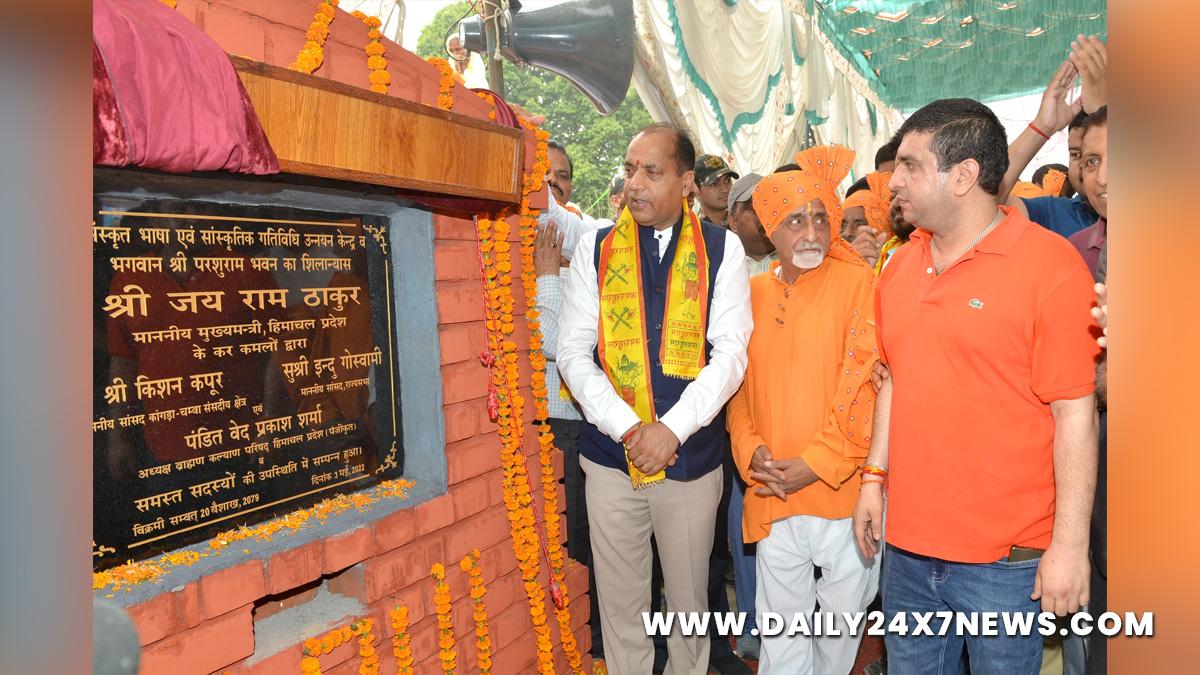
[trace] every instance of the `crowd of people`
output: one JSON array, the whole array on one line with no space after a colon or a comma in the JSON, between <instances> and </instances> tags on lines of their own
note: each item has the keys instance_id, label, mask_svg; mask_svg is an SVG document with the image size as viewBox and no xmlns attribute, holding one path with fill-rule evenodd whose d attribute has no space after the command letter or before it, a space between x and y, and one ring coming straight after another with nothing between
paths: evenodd
<instances>
[{"instance_id":1,"label":"crowd of people","mask_svg":"<svg viewBox=\"0 0 1200 675\"><path fill-rule=\"evenodd\" d=\"M591 568L592 653L614 674L750 673L744 658L758 660L758 673L837 675L853 670L861 639L842 624L840 636L756 635L763 616L859 613L880 602L886 619L921 612L1104 612L1106 561L1105 390L1107 179L1106 47L1097 37L1080 36L1046 88L1036 117L1010 144L996 114L974 99L941 99L914 112L883 148L810 147L784 166L738 175L719 154L698 154L686 131L661 123L645 128L629 142L622 171L611 183L608 217L593 218L571 203L573 166L565 148L551 142L548 190L535 255L551 403L550 425L565 459L568 554ZM886 657L874 673L1105 673L1104 638L1044 642L1040 634L977 637L950 632L928 636L886 635ZM648 636L643 612L728 612L731 577L736 609L750 616L736 642L721 634ZM1069 162L1039 168L1031 185L1019 179L1047 139L1066 130ZM875 170L842 190L857 152L875 152Z\"/></svg>"}]
</instances>

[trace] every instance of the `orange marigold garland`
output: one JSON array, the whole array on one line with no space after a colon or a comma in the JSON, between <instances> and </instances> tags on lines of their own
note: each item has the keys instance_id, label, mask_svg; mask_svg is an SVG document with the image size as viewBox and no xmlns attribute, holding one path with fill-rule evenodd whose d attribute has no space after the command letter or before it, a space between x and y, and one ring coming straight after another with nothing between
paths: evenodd
<instances>
[{"instance_id":1,"label":"orange marigold garland","mask_svg":"<svg viewBox=\"0 0 1200 675\"><path fill-rule=\"evenodd\" d=\"M380 30L382 23L380 19L357 10L351 14L362 21L369 31L369 42L364 50L367 56L367 64L369 71L370 90L377 93L387 94L390 83L390 75L387 71L387 62L384 57L385 47L382 42L383 35Z\"/></svg>"},{"instance_id":2,"label":"orange marigold garland","mask_svg":"<svg viewBox=\"0 0 1200 675\"><path fill-rule=\"evenodd\" d=\"M492 382L498 391L497 418L501 443L503 493L510 523L512 542L528 600L538 651L538 671L548 675L553 673L552 641L545 614L545 592L537 581L539 566L539 544L524 454L522 450L523 429L521 422L524 406L523 396L519 395L516 345L512 338L514 330L512 281L511 244L508 240L510 226L501 213L498 219L479 218L477 222L485 277L485 311L489 349L496 357L492 363Z\"/></svg>"},{"instance_id":3,"label":"orange marigold garland","mask_svg":"<svg viewBox=\"0 0 1200 675\"><path fill-rule=\"evenodd\" d=\"M360 675L377 675L379 668L379 662L371 643L373 639L373 619L363 617L345 626L334 629L323 636L306 640L303 644L303 657L300 664L301 672L310 675L320 675L321 671L318 656L331 653L335 649L358 636L360 644L359 654L363 659L359 671Z\"/></svg>"},{"instance_id":4,"label":"orange marigold garland","mask_svg":"<svg viewBox=\"0 0 1200 675\"><path fill-rule=\"evenodd\" d=\"M312 22L305 35L306 41L305 45L290 68L306 74L311 74L322 65L324 57L323 48L330 31L330 25L336 15L335 7L339 4L339 0L324 0L317 5L317 9Z\"/></svg>"},{"instance_id":5,"label":"orange marigold garland","mask_svg":"<svg viewBox=\"0 0 1200 675\"><path fill-rule=\"evenodd\" d=\"M487 103L488 103L490 108L488 118L492 121L496 121L497 117L496 112L496 105L495 96L485 91L480 91L476 92L476 95Z\"/></svg>"},{"instance_id":6,"label":"orange marigold garland","mask_svg":"<svg viewBox=\"0 0 1200 675\"><path fill-rule=\"evenodd\" d=\"M160 0L163 4L173 9L177 8L177 0Z\"/></svg>"},{"instance_id":7,"label":"orange marigold garland","mask_svg":"<svg viewBox=\"0 0 1200 675\"><path fill-rule=\"evenodd\" d=\"M378 675L380 664L379 658L374 649L373 643L374 637L372 632L373 626L373 619L366 618L361 620L360 623L365 625L359 635L359 655L361 659L359 670L359 675Z\"/></svg>"},{"instance_id":8,"label":"orange marigold garland","mask_svg":"<svg viewBox=\"0 0 1200 675\"><path fill-rule=\"evenodd\" d=\"M411 651L411 637L408 632L409 618L409 611L407 607L396 606L390 613L390 619L393 630L392 643L397 665L397 675L413 675L413 659Z\"/></svg>"},{"instance_id":9,"label":"orange marigold garland","mask_svg":"<svg viewBox=\"0 0 1200 675\"><path fill-rule=\"evenodd\" d=\"M512 339L514 333L511 246L508 240L510 225L502 217L495 220L483 219L478 220L481 259L484 267L485 303L490 353L500 355L492 365L492 383L498 391L497 420L502 441L503 484L505 501L508 508L514 548L530 605L530 611L537 641L539 672L554 673L553 647L545 609L545 592L537 580L539 569L539 541L525 456L522 451L524 431L522 423L525 400L519 393L516 346ZM553 436L543 423L539 428L539 444L542 472L543 493L546 497L547 556L551 570L551 587L564 650L573 672L580 672L582 660L570 629L570 616L565 593L565 561L558 539L557 487L553 475ZM535 306L536 280L532 275L533 239L536 235L536 212L529 207L529 195L541 188L548 168L547 145L548 134L525 120L521 124L535 133L538 141L534 169L524 177L520 223L525 292L529 307ZM544 357L534 364L534 384L545 399ZM540 356L540 330L535 309L526 317L538 330L533 354ZM544 422L547 411L538 417Z\"/></svg>"},{"instance_id":10,"label":"orange marigold garland","mask_svg":"<svg viewBox=\"0 0 1200 675\"><path fill-rule=\"evenodd\" d=\"M193 565L200 559L217 555L239 541L247 540L270 541L277 534L291 534L316 521L322 521L353 508L360 512L383 499L406 499L408 490L416 484L411 480L400 478L381 481L377 487L365 492L338 495L325 499L310 507L304 508L251 527L243 525L236 529L219 533L207 543L208 550L204 552L186 550L166 554L158 558L128 563L103 571L93 573L93 590L131 591L134 585L158 580L176 567ZM242 549L243 554L250 552L246 549ZM105 597L114 597L111 593Z\"/></svg>"},{"instance_id":11,"label":"orange marigold garland","mask_svg":"<svg viewBox=\"0 0 1200 675\"><path fill-rule=\"evenodd\" d=\"M448 62L444 59L437 57L430 57L427 61L438 69L440 73L439 84L439 92L437 104L438 108L449 111L453 109L454 103L452 92L456 80L454 71Z\"/></svg>"},{"instance_id":12,"label":"orange marigold garland","mask_svg":"<svg viewBox=\"0 0 1200 675\"><path fill-rule=\"evenodd\" d=\"M473 618L475 622L475 632L477 639L478 672L484 675L490 673L492 665L491 646L488 617L483 599L487 592L478 563L480 556L479 550L475 549L462 559L460 566L463 571L467 573L469 579L470 593L473 604Z\"/></svg>"},{"instance_id":13,"label":"orange marigold garland","mask_svg":"<svg viewBox=\"0 0 1200 675\"><path fill-rule=\"evenodd\" d=\"M526 189L520 207L520 229L522 261L522 280L527 303L526 321L530 332L530 345L531 379L538 435L548 563L553 582L551 590L555 595L555 614L559 626L561 642L572 672L581 672L582 660L570 625L569 596L566 584L566 559L560 540L560 515L558 507L558 482L554 471L553 458L557 450L549 424L548 394L545 376L546 359L542 351L542 339L538 312L535 308L537 293L535 264L533 260L538 211L530 206L529 193L541 186L549 167L548 156L548 133L524 119L520 119L521 125L534 133L537 142L534 166L524 185Z\"/></svg>"},{"instance_id":14,"label":"orange marigold garland","mask_svg":"<svg viewBox=\"0 0 1200 675\"><path fill-rule=\"evenodd\" d=\"M432 566L431 574L435 582L434 601L439 633L439 656L444 673L454 674L456 667L456 659L455 642L453 630L453 620L451 614L451 603L450 590L444 579L445 575L445 569L443 563L437 563Z\"/></svg>"}]
</instances>

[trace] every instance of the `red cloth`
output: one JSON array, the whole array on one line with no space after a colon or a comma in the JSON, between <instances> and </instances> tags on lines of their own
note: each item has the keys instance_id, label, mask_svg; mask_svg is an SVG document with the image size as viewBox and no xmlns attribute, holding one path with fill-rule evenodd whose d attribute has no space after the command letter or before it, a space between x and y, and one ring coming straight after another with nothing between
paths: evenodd
<instances>
[{"instance_id":1,"label":"red cloth","mask_svg":"<svg viewBox=\"0 0 1200 675\"><path fill-rule=\"evenodd\" d=\"M93 43L93 152L94 164L120 166L130 164L130 149L128 140L105 64L97 46Z\"/></svg>"},{"instance_id":2,"label":"red cloth","mask_svg":"<svg viewBox=\"0 0 1200 675\"><path fill-rule=\"evenodd\" d=\"M255 174L278 173L279 165L245 91L226 53L208 36L177 11L156 0L94 0L93 7L94 67L94 163L115 166L135 165L175 173L218 170Z\"/></svg>"}]
</instances>

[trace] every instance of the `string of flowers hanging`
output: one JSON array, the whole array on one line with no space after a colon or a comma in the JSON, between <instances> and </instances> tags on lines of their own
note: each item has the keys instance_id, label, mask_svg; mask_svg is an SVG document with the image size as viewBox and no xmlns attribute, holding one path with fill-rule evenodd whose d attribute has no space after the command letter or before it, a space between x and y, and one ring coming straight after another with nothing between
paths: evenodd
<instances>
[{"instance_id":1,"label":"string of flowers hanging","mask_svg":"<svg viewBox=\"0 0 1200 675\"><path fill-rule=\"evenodd\" d=\"M489 631L489 622L484 600L487 590L478 564L480 557L479 549L474 549L460 561L460 567L468 576L471 597L473 605L473 618L475 622L475 632L477 640L477 664L478 672L482 675L487 675L491 672L492 664L492 646Z\"/></svg>"},{"instance_id":2,"label":"string of flowers hanging","mask_svg":"<svg viewBox=\"0 0 1200 675\"><path fill-rule=\"evenodd\" d=\"M451 600L449 587L445 580L445 566L441 563L435 563L431 569L431 574L434 580L434 600L439 636L439 657L443 671L451 675L455 672L457 659L451 611Z\"/></svg>"},{"instance_id":3,"label":"string of flowers hanging","mask_svg":"<svg viewBox=\"0 0 1200 675\"><path fill-rule=\"evenodd\" d=\"M305 45L295 60L289 67L294 70L310 75L324 63L324 53L323 49L330 32L330 26L336 15L335 7L339 4L339 0L324 0L317 5L317 9L312 22L305 35L306 41Z\"/></svg>"},{"instance_id":4,"label":"string of flowers hanging","mask_svg":"<svg viewBox=\"0 0 1200 675\"><path fill-rule=\"evenodd\" d=\"M393 630L392 643L397 666L397 675L413 675L413 659L411 651L411 636L408 632L409 622L409 610L407 606L396 606L390 613L390 619Z\"/></svg>"},{"instance_id":5,"label":"string of flowers hanging","mask_svg":"<svg viewBox=\"0 0 1200 675\"><path fill-rule=\"evenodd\" d=\"M379 18L367 15L360 11L356 10L351 14L362 21L369 31L368 35L369 41L364 50L367 56L367 64L369 75L370 90L377 93L387 94L391 80L387 68L387 62L385 58L385 47L382 41L383 34L380 30L382 23Z\"/></svg>"}]
</instances>

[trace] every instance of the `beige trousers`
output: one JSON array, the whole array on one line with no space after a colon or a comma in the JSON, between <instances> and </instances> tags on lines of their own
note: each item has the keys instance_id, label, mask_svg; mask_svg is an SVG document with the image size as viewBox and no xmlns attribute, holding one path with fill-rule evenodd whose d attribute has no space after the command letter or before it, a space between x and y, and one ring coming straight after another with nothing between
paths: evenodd
<instances>
[{"instance_id":1,"label":"beige trousers","mask_svg":"<svg viewBox=\"0 0 1200 675\"><path fill-rule=\"evenodd\" d=\"M586 477L586 498L606 665L611 675L650 675L653 662L653 642L647 634L642 612L650 611L652 563L650 536L654 534L662 563L666 606L670 612L707 612L708 563L713 543L716 513L724 482L720 468L692 481L669 481L635 492L626 473L594 463L581 455L580 462ZM683 637L676 625L668 637L668 675L706 675L711 641L707 635Z\"/></svg>"}]
</instances>

